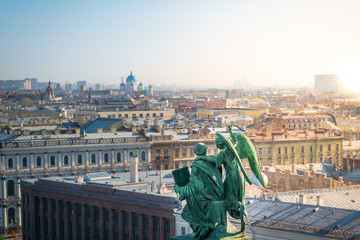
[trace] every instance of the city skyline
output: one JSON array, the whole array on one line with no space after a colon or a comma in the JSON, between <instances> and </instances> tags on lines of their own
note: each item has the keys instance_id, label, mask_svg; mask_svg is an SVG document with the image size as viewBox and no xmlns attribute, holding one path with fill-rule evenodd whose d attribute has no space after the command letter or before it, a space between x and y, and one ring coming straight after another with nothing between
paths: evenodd
<instances>
[{"instance_id":1,"label":"city skyline","mask_svg":"<svg viewBox=\"0 0 360 240\"><path fill-rule=\"evenodd\" d=\"M54 3L43 1L8 1L0 3L0 29L5 37L0 39L0 79L23 79L29 77L35 77L42 81L50 80L63 84L83 80L93 83L118 84L133 70L138 80L147 85L151 83L155 85L181 85L185 87L231 87L246 76L247 83L256 86L313 86L314 76L318 74L338 74L343 76L349 87L360 90L356 81L359 77L360 50L357 45L360 39L357 30L360 26L360 17L357 13L358 1L303 1L291 2L279 1L232 1L228 2L204 1L161 1L151 2L147 1L127 2L108 1L104 3L83 1Z\"/></svg>"}]
</instances>

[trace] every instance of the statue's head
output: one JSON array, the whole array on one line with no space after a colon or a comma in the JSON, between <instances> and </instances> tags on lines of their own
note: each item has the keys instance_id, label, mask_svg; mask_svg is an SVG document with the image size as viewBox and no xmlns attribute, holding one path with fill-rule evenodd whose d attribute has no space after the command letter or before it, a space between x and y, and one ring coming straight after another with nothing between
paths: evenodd
<instances>
[{"instance_id":1,"label":"statue's head","mask_svg":"<svg viewBox=\"0 0 360 240\"><path fill-rule=\"evenodd\" d=\"M219 137L218 136L215 140L216 147L219 149L224 149L226 145L226 144L223 138Z\"/></svg>"},{"instance_id":2,"label":"statue's head","mask_svg":"<svg viewBox=\"0 0 360 240\"><path fill-rule=\"evenodd\" d=\"M205 144L203 143L199 143L195 145L194 150L195 154L199 156L204 155L206 155L207 151L207 148Z\"/></svg>"}]
</instances>

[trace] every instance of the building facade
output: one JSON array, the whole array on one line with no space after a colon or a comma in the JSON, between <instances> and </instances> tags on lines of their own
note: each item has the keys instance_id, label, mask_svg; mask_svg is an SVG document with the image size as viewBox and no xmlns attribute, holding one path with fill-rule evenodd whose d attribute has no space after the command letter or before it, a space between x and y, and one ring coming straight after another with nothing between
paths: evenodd
<instances>
[{"instance_id":1,"label":"building facade","mask_svg":"<svg viewBox=\"0 0 360 240\"><path fill-rule=\"evenodd\" d=\"M86 174L84 179L56 177L36 180L24 180L21 184L22 202L23 240L47 239L60 240L71 239L86 240L90 239L119 240L141 239L146 240L166 240L175 235L175 218L172 210L177 207L177 202L174 197L169 197L153 193L149 191L144 192L148 187L148 183L125 184L116 179L106 178L99 180L86 179ZM124 185L128 190L123 189Z\"/></svg>"},{"instance_id":2,"label":"building facade","mask_svg":"<svg viewBox=\"0 0 360 240\"><path fill-rule=\"evenodd\" d=\"M21 224L20 211L20 205L21 195L19 186L20 179L37 178L48 176L64 176L82 174L90 172L104 171L109 172L121 172L129 170L129 158L133 156L139 156L139 168L143 170L148 168L151 155L149 142L138 136L131 136L125 133L89 133L82 136L79 134L73 134L53 135L21 136L9 141L5 141L1 143L0 151L1 155L1 180L0 189L2 206L0 217L0 227L4 230L22 225Z\"/></svg>"}]
</instances>

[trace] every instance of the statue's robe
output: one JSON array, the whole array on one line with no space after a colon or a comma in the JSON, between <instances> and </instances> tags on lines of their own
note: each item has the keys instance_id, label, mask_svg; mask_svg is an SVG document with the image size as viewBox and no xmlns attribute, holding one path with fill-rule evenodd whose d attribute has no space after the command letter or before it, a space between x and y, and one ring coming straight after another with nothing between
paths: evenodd
<instances>
[{"instance_id":1,"label":"statue's robe","mask_svg":"<svg viewBox=\"0 0 360 240\"><path fill-rule=\"evenodd\" d=\"M226 194L226 198L227 208L228 211L231 216L237 219L241 219L244 213L246 217L246 211L241 207L244 205L245 183L243 174L240 169L238 162L234 159L234 155L232 153L225 150L223 150L217 155L216 165L219 166L224 165L226 171L226 175L224 183L224 190Z\"/></svg>"},{"instance_id":2,"label":"statue's robe","mask_svg":"<svg viewBox=\"0 0 360 240\"><path fill-rule=\"evenodd\" d=\"M184 187L183 187L180 199L186 199L187 203L182 212L182 218L191 224L191 226L197 239L204 239L215 229L226 229L226 223L227 219L226 212L226 205L224 188L223 186L221 169L217 168L215 164L204 160L196 160L192 165L192 169L189 183Z\"/></svg>"}]
</instances>

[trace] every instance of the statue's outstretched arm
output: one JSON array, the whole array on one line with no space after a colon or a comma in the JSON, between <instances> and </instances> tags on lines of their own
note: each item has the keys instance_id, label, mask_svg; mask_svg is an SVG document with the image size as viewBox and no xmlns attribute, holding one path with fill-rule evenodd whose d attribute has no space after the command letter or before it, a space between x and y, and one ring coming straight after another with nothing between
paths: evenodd
<instances>
[{"instance_id":1,"label":"statue's outstretched arm","mask_svg":"<svg viewBox=\"0 0 360 240\"><path fill-rule=\"evenodd\" d=\"M237 143L237 138L235 137L235 133L234 135L232 131L233 127L233 124L231 123L232 124L228 125L229 132L232 140L235 146L236 144L237 146L238 141Z\"/></svg>"},{"instance_id":2,"label":"statue's outstretched arm","mask_svg":"<svg viewBox=\"0 0 360 240\"><path fill-rule=\"evenodd\" d=\"M195 159L195 161L200 160L201 160L213 163L215 164L216 162L217 156L213 155L199 155L201 156L197 156Z\"/></svg>"}]
</instances>

